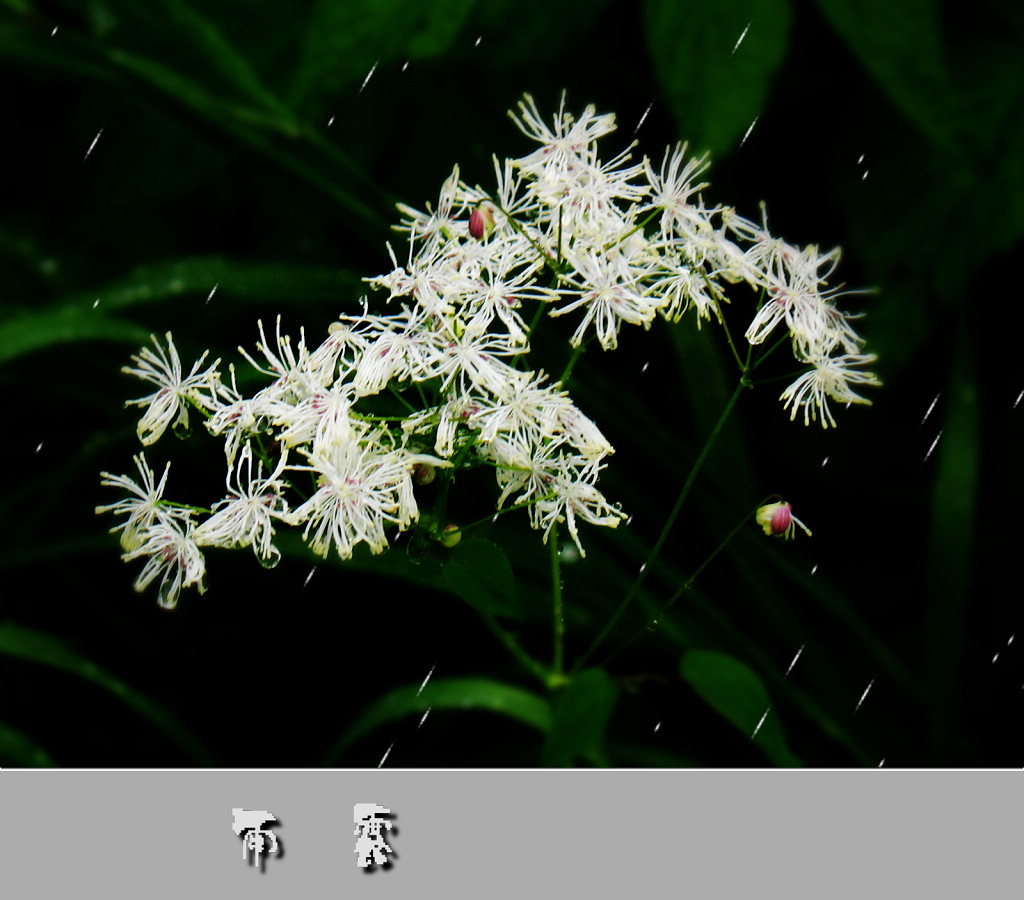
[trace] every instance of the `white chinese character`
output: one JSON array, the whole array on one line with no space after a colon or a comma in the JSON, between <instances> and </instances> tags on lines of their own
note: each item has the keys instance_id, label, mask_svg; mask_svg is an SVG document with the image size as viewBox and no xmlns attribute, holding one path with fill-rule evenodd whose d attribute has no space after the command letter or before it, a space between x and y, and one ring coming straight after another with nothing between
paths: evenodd
<instances>
[{"instance_id":1,"label":"white chinese character","mask_svg":"<svg viewBox=\"0 0 1024 900\"><path fill-rule=\"evenodd\" d=\"M387 854L395 851L383 840L382 827L388 830L392 829L392 823L383 817L390 815L390 810L372 803L359 803L354 805L354 822L356 826L354 834L358 836L355 851L358 855L357 866L365 868L388 863Z\"/></svg>"},{"instance_id":2,"label":"white chinese character","mask_svg":"<svg viewBox=\"0 0 1024 900\"><path fill-rule=\"evenodd\" d=\"M267 822L276 822L277 818L266 810L247 810L240 808L233 808L233 831L240 836L245 832L249 832L243 838L243 859L248 859L249 853L253 853L253 861L257 867L261 867L260 857L265 851L266 840L270 842L270 853L278 853L278 844L276 835L263 827Z\"/></svg>"}]
</instances>

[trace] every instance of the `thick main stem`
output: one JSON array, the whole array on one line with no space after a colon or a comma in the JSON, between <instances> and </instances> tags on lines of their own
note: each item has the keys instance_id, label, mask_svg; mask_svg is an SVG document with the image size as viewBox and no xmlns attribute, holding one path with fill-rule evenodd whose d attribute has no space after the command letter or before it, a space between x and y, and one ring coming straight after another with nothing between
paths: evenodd
<instances>
[{"instance_id":1,"label":"thick main stem","mask_svg":"<svg viewBox=\"0 0 1024 900\"><path fill-rule=\"evenodd\" d=\"M603 629L585 653L578 659L573 668L575 674L603 642L638 592L647 574L658 555L667 538L696 478L725 422L747 383L745 375L740 380L725 406L709 437L693 465L670 513L659 535L631 587Z\"/></svg>"}]
</instances>

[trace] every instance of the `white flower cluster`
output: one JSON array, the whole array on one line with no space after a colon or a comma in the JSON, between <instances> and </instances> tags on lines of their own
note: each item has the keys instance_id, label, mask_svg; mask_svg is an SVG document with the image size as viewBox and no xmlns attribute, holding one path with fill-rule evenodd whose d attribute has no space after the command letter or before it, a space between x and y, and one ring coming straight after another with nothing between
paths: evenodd
<instances>
[{"instance_id":1,"label":"white flower cluster","mask_svg":"<svg viewBox=\"0 0 1024 900\"><path fill-rule=\"evenodd\" d=\"M127 490L130 498L98 509L127 517L119 526L126 559L146 558L137 590L161 577L160 603L173 607L183 586L206 587L202 546L250 547L264 565L276 564L275 523L297 526L315 553L349 558L359 542L376 554L388 547L387 528L407 529L420 518L413 477L437 468L494 467L499 495L496 506L523 505L545 541L556 523L565 522L582 555L578 522L615 527L624 516L595 486L611 447L594 423L578 410L560 384L526 364L532 327L522 316L529 302L555 316L580 314L571 345L578 350L592 334L604 349L614 349L622 322L648 327L658 315L675 322L692 307L700 320L721 317L725 283L748 282L765 296L745 336L756 345L784 323L798 361L812 367L782 394L786 407L834 425L826 399L866 403L850 386L878 382L855 367L872 361L824 284L839 255L792 247L727 208L706 207L700 195L706 160L687 160L685 145L669 151L658 172L647 159L631 166L628 152L602 163L595 144L615 128L614 118L589 108L576 120L562 109L548 128L528 94L512 119L539 147L523 159L495 162L496 189L489 194L460 180L457 166L443 187L435 211L399 206L410 249L402 267L389 245L394 271L367 281L400 307L388 315L342 315L316 350L281 333L280 318L272 343L260 325L259 360L239 350L272 383L249 398L240 395L232 368L228 387L215 364L200 372L206 353L185 378L170 334L133 359L138 366L123 370L157 386L154 394L129 402L146 409L137 431L144 446L154 443L170 425L185 432L190 407L205 416L207 430L225 441L227 495L207 511L165 501L166 469L158 485L143 455L135 458L141 482L103 472L103 484ZM312 473L314 491L295 507L287 501L295 472ZM379 415L382 396L404 404L403 415Z\"/></svg>"}]
</instances>

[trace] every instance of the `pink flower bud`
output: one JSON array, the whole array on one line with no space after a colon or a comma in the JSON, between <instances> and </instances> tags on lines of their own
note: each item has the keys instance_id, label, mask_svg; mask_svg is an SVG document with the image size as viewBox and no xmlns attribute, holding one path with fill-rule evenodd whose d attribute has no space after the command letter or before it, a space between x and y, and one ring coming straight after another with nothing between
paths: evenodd
<instances>
[{"instance_id":1,"label":"pink flower bud","mask_svg":"<svg viewBox=\"0 0 1024 900\"><path fill-rule=\"evenodd\" d=\"M494 219L493 210L489 204L479 206L472 212L469 222L469 229L472 236L477 239L481 239L485 236L489 236L493 230L495 221Z\"/></svg>"},{"instance_id":2,"label":"pink flower bud","mask_svg":"<svg viewBox=\"0 0 1024 900\"><path fill-rule=\"evenodd\" d=\"M446 548L454 548L461 540L461 529L456 524L449 524L444 527L441 537L437 540Z\"/></svg>"},{"instance_id":3,"label":"pink flower bud","mask_svg":"<svg viewBox=\"0 0 1024 900\"><path fill-rule=\"evenodd\" d=\"M793 516L791 504L787 502L777 502L758 508L756 515L756 521L763 529L766 535L781 537L788 540L795 536L795 526L799 525L809 537L812 533L802 521Z\"/></svg>"}]
</instances>

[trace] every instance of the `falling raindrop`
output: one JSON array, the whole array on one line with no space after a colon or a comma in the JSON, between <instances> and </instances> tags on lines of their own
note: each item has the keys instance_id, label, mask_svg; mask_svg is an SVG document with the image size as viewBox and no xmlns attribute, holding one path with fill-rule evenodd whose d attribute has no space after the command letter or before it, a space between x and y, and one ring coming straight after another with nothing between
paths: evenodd
<instances>
[{"instance_id":1,"label":"falling raindrop","mask_svg":"<svg viewBox=\"0 0 1024 900\"><path fill-rule=\"evenodd\" d=\"M735 53L739 46L742 42L749 28L751 23L749 21L741 34L734 47L731 55Z\"/></svg>"},{"instance_id":2,"label":"falling raindrop","mask_svg":"<svg viewBox=\"0 0 1024 900\"><path fill-rule=\"evenodd\" d=\"M416 696L418 697L428 682L432 675L437 665L433 665L421 684Z\"/></svg>"},{"instance_id":3,"label":"falling raindrop","mask_svg":"<svg viewBox=\"0 0 1024 900\"><path fill-rule=\"evenodd\" d=\"M43 446L43 442L41 442L37 445L35 453L39 453L40 452ZM1011 640L1012 642L1012 638L1011 636Z\"/></svg>"},{"instance_id":4,"label":"falling raindrop","mask_svg":"<svg viewBox=\"0 0 1024 900\"><path fill-rule=\"evenodd\" d=\"M999 656L999 655L998 651L993 657L991 661L993 665L997 660Z\"/></svg>"},{"instance_id":5,"label":"falling raindrop","mask_svg":"<svg viewBox=\"0 0 1024 900\"><path fill-rule=\"evenodd\" d=\"M821 464L823 468L827 463L830 457L826 456L823 460Z\"/></svg>"},{"instance_id":6,"label":"falling raindrop","mask_svg":"<svg viewBox=\"0 0 1024 900\"><path fill-rule=\"evenodd\" d=\"M387 750L378 765L378 768L382 767L384 763L388 757L394 745L393 741Z\"/></svg>"},{"instance_id":7,"label":"falling raindrop","mask_svg":"<svg viewBox=\"0 0 1024 900\"><path fill-rule=\"evenodd\" d=\"M480 44L482 39L482 35L480 36L478 36L478 37L474 43L474 47L478 47Z\"/></svg>"},{"instance_id":8,"label":"falling raindrop","mask_svg":"<svg viewBox=\"0 0 1024 900\"><path fill-rule=\"evenodd\" d=\"M661 723L659 722L655 725L654 731L656 734L657 732L660 728Z\"/></svg>"},{"instance_id":9,"label":"falling raindrop","mask_svg":"<svg viewBox=\"0 0 1024 900\"><path fill-rule=\"evenodd\" d=\"M649 362L645 362L642 367L641 372L641 374L643 374L647 371L649 364Z\"/></svg>"},{"instance_id":10,"label":"falling raindrop","mask_svg":"<svg viewBox=\"0 0 1024 900\"><path fill-rule=\"evenodd\" d=\"M333 115L329 120L327 124L327 127L331 127L333 123L335 117Z\"/></svg>"},{"instance_id":11,"label":"falling raindrop","mask_svg":"<svg viewBox=\"0 0 1024 900\"><path fill-rule=\"evenodd\" d=\"M857 163L860 164L863 162L865 154L860 154L862 155L858 158Z\"/></svg>"},{"instance_id":12,"label":"falling raindrop","mask_svg":"<svg viewBox=\"0 0 1024 900\"><path fill-rule=\"evenodd\" d=\"M742 147L749 136L755 125L758 117L755 117L751 124L747 130L743 138L740 143L740 147Z\"/></svg>"},{"instance_id":13,"label":"falling raindrop","mask_svg":"<svg viewBox=\"0 0 1024 900\"><path fill-rule=\"evenodd\" d=\"M219 283L217 283L210 292L206 300L204 305L209 303L213 296L219 286Z\"/></svg>"},{"instance_id":14,"label":"falling raindrop","mask_svg":"<svg viewBox=\"0 0 1024 900\"><path fill-rule=\"evenodd\" d=\"M855 708L855 713L859 708L861 704L862 704L873 684L875 679L873 678L869 683L865 690L861 696Z\"/></svg>"},{"instance_id":15,"label":"falling raindrop","mask_svg":"<svg viewBox=\"0 0 1024 900\"><path fill-rule=\"evenodd\" d=\"M93 309L97 308L100 302L101 302L101 298L98 298L93 302L92 307Z\"/></svg>"},{"instance_id":16,"label":"falling raindrop","mask_svg":"<svg viewBox=\"0 0 1024 900\"><path fill-rule=\"evenodd\" d=\"M59 26L55 26L51 33L51 37L55 36L57 32Z\"/></svg>"},{"instance_id":17,"label":"falling raindrop","mask_svg":"<svg viewBox=\"0 0 1024 900\"><path fill-rule=\"evenodd\" d=\"M634 131L634 136L635 136L646 119L650 111L653 106L653 102L648 105L648 106L644 113L641 117Z\"/></svg>"},{"instance_id":18,"label":"falling raindrop","mask_svg":"<svg viewBox=\"0 0 1024 900\"><path fill-rule=\"evenodd\" d=\"M869 170L866 170L862 176L862 181L866 179L869 173Z\"/></svg>"},{"instance_id":19,"label":"falling raindrop","mask_svg":"<svg viewBox=\"0 0 1024 900\"><path fill-rule=\"evenodd\" d=\"M924 415L921 421L921 425L927 419L933 410L941 394L941 390L935 397L932 401Z\"/></svg>"},{"instance_id":20,"label":"falling raindrop","mask_svg":"<svg viewBox=\"0 0 1024 900\"><path fill-rule=\"evenodd\" d=\"M934 449L942 435L943 431L941 429L938 434L932 443L927 452L922 463L922 464L927 461Z\"/></svg>"},{"instance_id":21,"label":"falling raindrop","mask_svg":"<svg viewBox=\"0 0 1024 900\"><path fill-rule=\"evenodd\" d=\"M882 758L882 759L878 765L879 769L880 768L884 765L885 761L885 758Z\"/></svg>"},{"instance_id":22,"label":"falling raindrop","mask_svg":"<svg viewBox=\"0 0 1024 900\"><path fill-rule=\"evenodd\" d=\"M364 90L366 86L373 74L376 68L379 60L374 63L366 77L363 82L359 92L360 93Z\"/></svg>"},{"instance_id":23,"label":"falling raindrop","mask_svg":"<svg viewBox=\"0 0 1024 900\"><path fill-rule=\"evenodd\" d=\"M788 677L788 675L794 666L802 652L804 648L805 644L802 644L795 655L786 672L784 677Z\"/></svg>"},{"instance_id":24,"label":"falling raindrop","mask_svg":"<svg viewBox=\"0 0 1024 900\"><path fill-rule=\"evenodd\" d=\"M818 564L815 564L812 568L810 572L811 576L815 574L818 568Z\"/></svg>"},{"instance_id":25,"label":"falling raindrop","mask_svg":"<svg viewBox=\"0 0 1024 900\"><path fill-rule=\"evenodd\" d=\"M408 67L409 63L407 60L403 65L401 69L401 72L405 72Z\"/></svg>"},{"instance_id":26,"label":"falling raindrop","mask_svg":"<svg viewBox=\"0 0 1024 900\"><path fill-rule=\"evenodd\" d=\"M310 571L305 580L303 585L304 589L308 584L312 578L316 570L315 565Z\"/></svg>"},{"instance_id":27,"label":"falling raindrop","mask_svg":"<svg viewBox=\"0 0 1024 900\"><path fill-rule=\"evenodd\" d=\"M625 523L628 526L632 523L633 519L633 515L629 515Z\"/></svg>"},{"instance_id":28,"label":"falling raindrop","mask_svg":"<svg viewBox=\"0 0 1024 900\"><path fill-rule=\"evenodd\" d=\"M1024 399L1024 390L1022 390L1022 392L1018 395L1013 408L1016 408L1020 402L1023 397Z\"/></svg>"},{"instance_id":29,"label":"falling raindrop","mask_svg":"<svg viewBox=\"0 0 1024 900\"><path fill-rule=\"evenodd\" d=\"M95 146L98 141L101 134L102 134L103 128L101 128L92 142L83 158L83 162L88 158Z\"/></svg>"},{"instance_id":30,"label":"falling raindrop","mask_svg":"<svg viewBox=\"0 0 1024 900\"><path fill-rule=\"evenodd\" d=\"M752 741L762 726L769 712L770 712L771 707L770 705L761 718L753 732L750 739Z\"/></svg>"},{"instance_id":31,"label":"falling raindrop","mask_svg":"<svg viewBox=\"0 0 1024 900\"><path fill-rule=\"evenodd\" d=\"M422 726L430 712L432 708L428 708L424 713L417 727L417 731Z\"/></svg>"},{"instance_id":32,"label":"falling raindrop","mask_svg":"<svg viewBox=\"0 0 1024 900\"><path fill-rule=\"evenodd\" d=\"M1011 635L1008 640L1007 642L1007 646L1011 645L1012 644L1014 639L1014 635Z\"/></svg>"}]
</instances>

